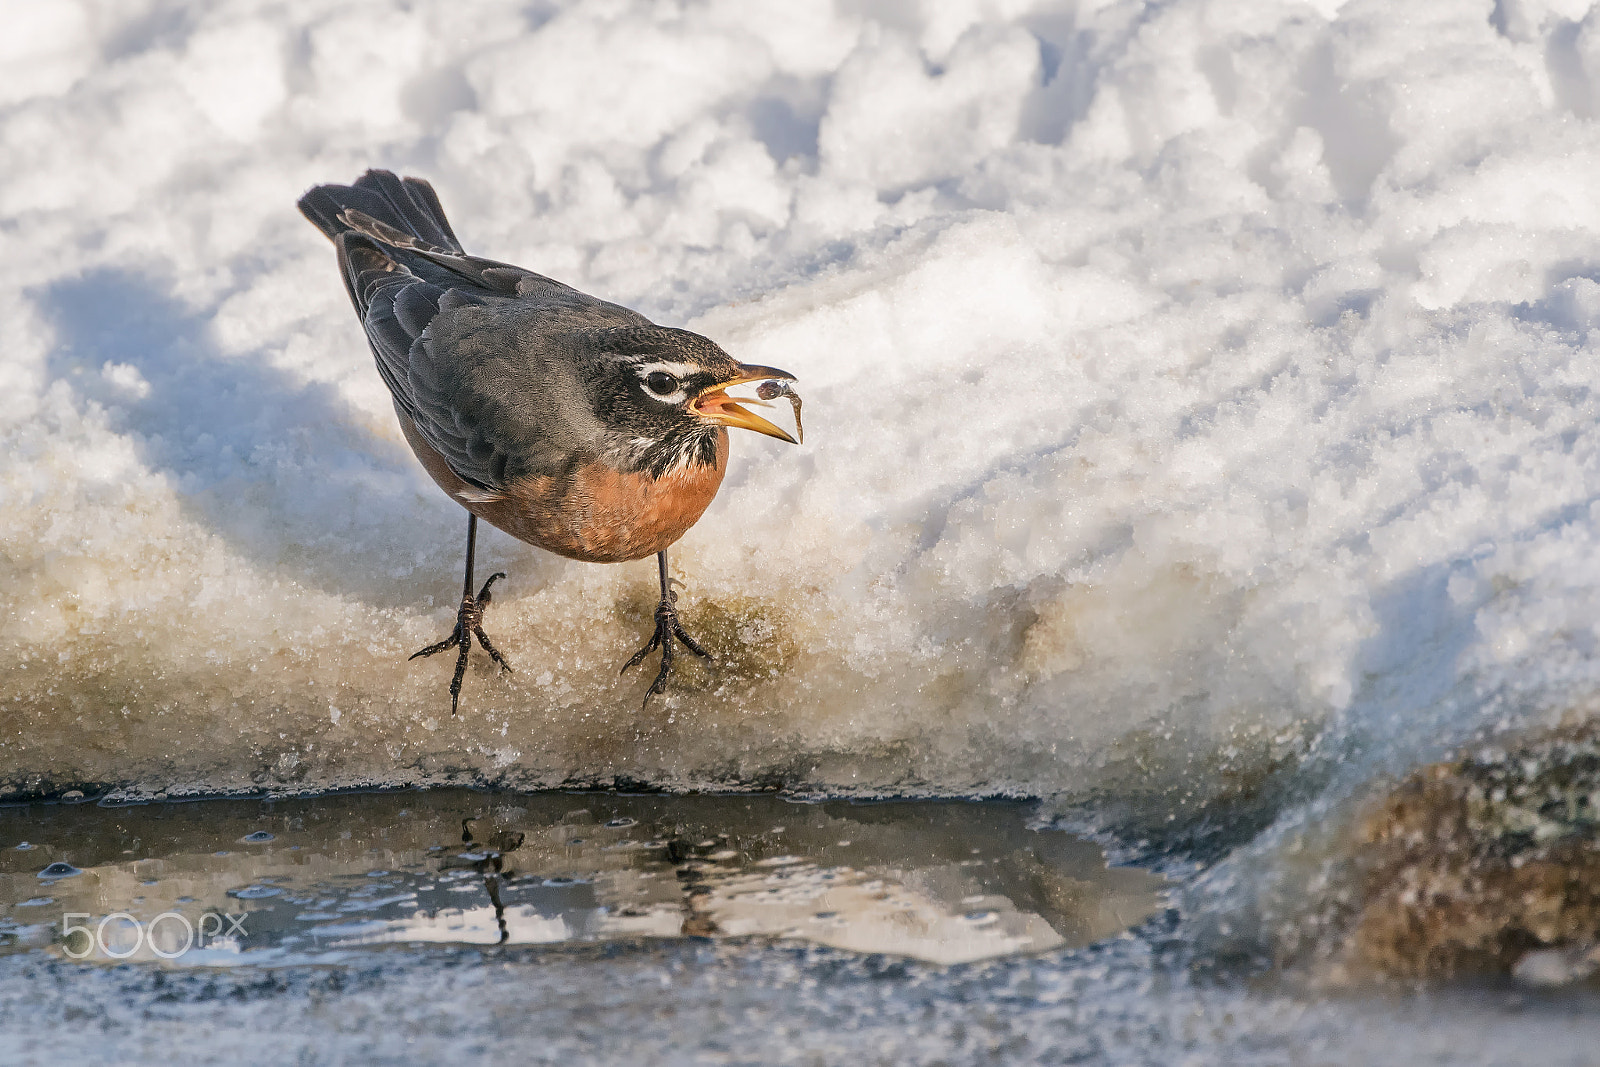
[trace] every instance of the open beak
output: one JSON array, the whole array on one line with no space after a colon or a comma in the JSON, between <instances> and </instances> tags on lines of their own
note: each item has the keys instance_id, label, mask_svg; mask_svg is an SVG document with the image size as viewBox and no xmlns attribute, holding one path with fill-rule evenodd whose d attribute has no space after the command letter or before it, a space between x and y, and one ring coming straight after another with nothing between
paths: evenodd
<instances>
[{"instance_id":1,"label":"open beak","mask_svg":"<svg viewBox=\"0 0 1600 1067\"><path fill-rule=\"evenodd\" d=\"M774 368L751 365L740 365L734 377L712 386L698 394L689 404L690 411L713 422L732 427L748 429L792 443L799 443L788 432L744 407L725 393L728 388L747 383L775 379L796 380L794 375Z\"/></svg>"}]
</instances>

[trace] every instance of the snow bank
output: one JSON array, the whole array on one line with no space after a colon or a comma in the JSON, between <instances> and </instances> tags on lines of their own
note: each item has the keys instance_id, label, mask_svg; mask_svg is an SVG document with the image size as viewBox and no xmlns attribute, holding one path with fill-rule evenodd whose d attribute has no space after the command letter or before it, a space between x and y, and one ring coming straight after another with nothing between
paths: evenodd
<instances>
[{"instance_id":1,"label":"snow bank","mask_svg":"<svg viewBox=\"0 0 1600 1067\"><path fill-rule=\"evenodd\" d=\"M1550 720L1600 690L1599 431L1595 425L1600 315L1600 10L1578 0L1044 2L480 4L232 0L206 5L61 0L12 11L0 105L0 309L8 341L0 365L1 782L8 792L95 782L152 791L464 780L530 785L627 779L678 787L767 781L827 790L1156 795L1164 806L1226 795L1317 752L1345 752L1360 776L1430 757L1481 726ZM510 573L488 623L517 674L470 673L460 719L448 717L447 664L403 657L449 630L465 524L408 454L323 240L292 207L309 184L349 180L369 165L430 177L469 250L532 267L801 375L809 432L800 450L741 434L723 494L675 552L689 623L723 659L715 674L686 666L672 698L639 712L643 679L615 675L648 626L654 568L571 564L491 532L483 562Z\"/></svg>"}]
</instances>

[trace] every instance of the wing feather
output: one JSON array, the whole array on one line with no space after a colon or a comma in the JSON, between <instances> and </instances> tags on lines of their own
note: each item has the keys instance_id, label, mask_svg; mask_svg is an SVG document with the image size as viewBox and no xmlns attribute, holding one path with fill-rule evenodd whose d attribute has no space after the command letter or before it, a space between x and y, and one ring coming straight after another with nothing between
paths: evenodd
<instances>
[{"instance_id":1,"label":"wing feather","mask_svg":"<svg viewBox=\"0 0 1600 1067\"><path fill-rule=\"evenodd\" d=\"M511 478L528 471L556 470L570 459L570 428L554 424L561 405L527 394L545 385L531 369L536 353L524 353L522 365L508 364L504 333L498 347L468 340L456 321L490 307L503 307L540 320L551 331L652 325L646 317L521 267L465 254L429 183L374 169L349 186L323 185L308 191L298 203L303 214L333 240L346 289L360 317L379 372L399 410L460 479L488 494L504 490ZM488 361L497 364L493 374L482 370Z\"/></svg>"}]
</instances>

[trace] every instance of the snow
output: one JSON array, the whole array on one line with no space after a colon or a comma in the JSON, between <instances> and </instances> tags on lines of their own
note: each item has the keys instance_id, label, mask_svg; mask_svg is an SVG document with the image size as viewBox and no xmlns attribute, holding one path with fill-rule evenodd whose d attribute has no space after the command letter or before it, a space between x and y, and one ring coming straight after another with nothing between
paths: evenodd
<instances>
[{"instance_id":1,"label":"snow","mask_svg":"<svg viewBox=\"0 0 1600 1067\"><path fill-rule=\"evenodd\" d=\"M1306 744L1348 756L1343 788L1433 757L1473 733L1587 714L1600 687L1599 429L1600 341L1600 7L1583 2L1188 0L792 4L706 3L154 2L11 4L0 99L0 317L8 326L0 370L0 657L0 785L10 792L97 782L144 793L468 780L524 786L626 779L680 788L768 781L814 790L1148 797L1169 785L1205 795ZM506 570L487 627L518 673L470 672L459 719L447 714L447 664L403 658L448 631L459 575L462 517L409 456L323 240L292 207L310 184L350 180L370 165L430 178L469 251L522 264L716 339L741 360L793 370L808 404L803 448L739 434L722 495L674 552L688 621L721 655L716 674L684 666L672 697L639 711L643 681L615 671L646 635L654 570L568 563L491 532L479 547L485 568Z\"/></svg>"}]
</instances>

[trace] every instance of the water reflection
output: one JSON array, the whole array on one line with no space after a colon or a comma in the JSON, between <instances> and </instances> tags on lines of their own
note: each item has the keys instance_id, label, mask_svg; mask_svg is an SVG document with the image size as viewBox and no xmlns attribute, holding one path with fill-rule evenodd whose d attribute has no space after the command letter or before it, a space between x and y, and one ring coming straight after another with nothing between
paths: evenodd
<instances>
[{"instance_id":1,"label":"water reflection","mask_svg":"<svg viewBox=\"0 0 1600 1067\"><path fill-rule=\"evenodd\" d=\"M1161 879L1140 870L1108 869L1097 847L1065 834L1028 830L1023 804L937 802L800 804L773 797L638 797L560 794L493 796L465 791L348 795L281 801L221 801L106 808L86 804L0 807L0 951L39 947L94 959L104 955L202 965L335 958L387 944L543 944L653 937L771 937L953 963L1093 942L1120 932L1160 907ZM185 925L214 932L178 953Z\"/></svg>"},{"instance_id":2,"label":"water reflection","mask_svg":"<svg viewBox=\"0 0 1600 1067\"><path fill-rule=\"evenodd\" d=\"M503 873L503 856L520 848L526 836L523 831L500 829L486 835L487 841L478 842L473 830L474 818L465 818L462 822L462 841L467 849L440 862L440 871L466 868L476 871L482 878L485 891L492 907L499 936L496 944L505 944L509 939L509 928L505 918L505 909L500 890Z\"/></svg>"}]
</instances>

